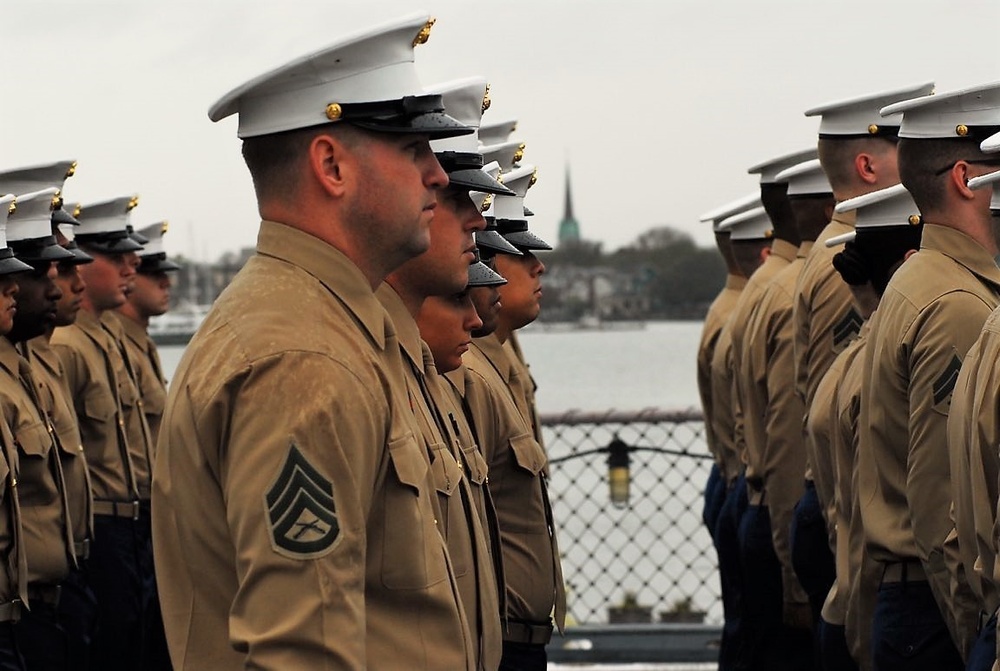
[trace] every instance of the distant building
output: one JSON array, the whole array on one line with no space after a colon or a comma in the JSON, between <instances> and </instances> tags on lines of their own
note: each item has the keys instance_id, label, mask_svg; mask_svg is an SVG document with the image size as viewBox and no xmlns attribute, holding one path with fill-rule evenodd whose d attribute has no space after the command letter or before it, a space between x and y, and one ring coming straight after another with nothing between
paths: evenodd
<instances>
[{"instance_id":1,"label":"distant building","mask_svg":"<svg viewBox=\"0 0 1000 671\"><path fill-rule=\"evenodd\" d=\"M558 236L558 247L564 247L577 243L581 240L579 223L574 216L571 193L570 172L567 164L566 173L565 198L564 215L559 225Z\"/></svg>"}]
</instances>

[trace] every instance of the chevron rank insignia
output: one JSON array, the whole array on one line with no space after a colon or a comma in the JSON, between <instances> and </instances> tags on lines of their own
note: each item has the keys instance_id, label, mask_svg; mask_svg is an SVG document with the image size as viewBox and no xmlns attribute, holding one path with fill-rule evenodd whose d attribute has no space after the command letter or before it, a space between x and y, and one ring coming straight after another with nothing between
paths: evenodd
<instances>
[{"instance_id":1,"label":"chevron rank insignia","mask_svg":"<svg viewBox=\"0 0 1000 671\"><path fill-rule=\"evenodd\" d=\"M961 360L954 354L951 360L943 372L935 381L932 388L934 405L936 407L947 401L950 403L950 398L958 379L961 367ZM942 410L947 413L947 407Z\"/></svg>"},{"instance_id":2,"label":"chevron rank insignia","mask_svg":"<svg viewBox=\"0 0 1000 671\"><path fill-rule=\"evenodd\" d=\"M860 314L852 306L841 320L834 326L832 331L833 335L834 351L840 351L856 338L859 333L864 322Z\"/></svg>"},{"instance_id":3,"label":"chevron rank insignia","mask_svg":"<svg viewBox=\"0 0 1000 671\"><path fill-rule=\"evenodd\" d=\"M273 549L280 554L295 559L308 559L322 556L332 549L339 535L340 529L335 508L332 483L311 464L293 443L279 473L264 496L265 510Z\"/></svg>"}]
</instances>

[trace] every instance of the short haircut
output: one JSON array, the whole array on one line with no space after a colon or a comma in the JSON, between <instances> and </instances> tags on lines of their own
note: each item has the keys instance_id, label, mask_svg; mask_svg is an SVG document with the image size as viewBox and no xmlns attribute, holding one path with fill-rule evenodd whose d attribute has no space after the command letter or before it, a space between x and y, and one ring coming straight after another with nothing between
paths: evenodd
<instances>
[{"instance_id":1,"label":"short haircut","mask_svg":"<svg viewBox=\"0 0 1000 671\"><path fill-rule=\"evenodd\" d=\"M900 139L898 159L901 182L909 192L922 214L939 211L945 207L945 199L948 169L960 160L981 160L988 157L979 150L979 142L964 138L918 139Z\"/></svg>"},{"instance_id":2,"label":"short haircut","mask_svg":"<svg viewBox=\"0 0 1000 671\"><path fill-rule=\"evenodd\" d=\"M854 160L858 154L865 153L878 155L891 150L895 151L897 139L893 136L878 136L842 139L820 138L817 145L819 162L830 184L835 191L842 191L849 190L854 186L856 177Z\"/></svg>"},{"instance_id":3,"label":"short haircut","mask_svg":"<svg viewBox=\"0 0 1000 671\"><path fill-rule=\"evenodd\" d=\"M345 143L352 144L360 131L349 125L324 124L324 125L247 138L243 140L242 154L251 176L258 201L293 197L298 187L301 170L301 161L314 137L322 133L336 134Z\"/></svg>"},{"instance_id":4,"label":"short haircut","mask_svg":"<svg viewBox=\"0 0 1000 671\"><path fill-rule=\"evenodd\" d=\"M835 202L832 194L811 194L807 196L791 197L790 206L794 214L799 235L801 241L815 241L819 235L829 222L828 211L832 210Z\"/></svg>"},{"instance_id":5,"label":"short haircut","mask_svg":"<svg viewBox=\"0 0 1000 671\"><path fill-rule=\"evenodd\" d=\"M750 277L761 264L761 251L765 248L771 247L771 239L759 239L757 240L731 240L732 253L735 260L745 277Z\"/></svg>"},{"instance_id":6,"label":"short haircut","mask_svg":"<svg viewBox=\"0 0 1000 671\"><path fill-rule=\"evenodd\" d=\"M788 183L762 183L760 187L762 204L772 224L775 237L789 242L797 246L800 242L795 217L792 211L787 193Z\"/></svg>"}]
</instances>

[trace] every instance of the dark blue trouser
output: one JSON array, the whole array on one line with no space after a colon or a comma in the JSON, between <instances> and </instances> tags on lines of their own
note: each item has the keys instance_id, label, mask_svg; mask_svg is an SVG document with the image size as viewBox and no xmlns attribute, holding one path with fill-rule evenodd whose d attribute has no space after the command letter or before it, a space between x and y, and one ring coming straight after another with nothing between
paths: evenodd
<instances>
[{"instance_id":1,"label":"dark blue trouser","mask_svg":"<svg viewBox=\"0 0 1000 671\"><path fill-rule=\"evenodd\" d=\"M858 671L859 667L851 655L846 640L845 626L832 624L820 619L819 624L819 655L822 671Z\"/></svg>"},{"instance_id":2,"label":"dark blue trouser","mask_svg":"<svg viewBox=\"0 0 1000 671\"><path fill-rule=\"evenodd\" d=\"M717 521L714 537L719 560L719 566L724 612L724 623L719 658L719 671L730 671L747 667L739 663L738 654L742 647L742 629L741 625L743 608L742 590L743 576L738 534L739 522L748 505L745 478L740 476L728 490Z\"/></svg>"},{"instance_id":3,"label":"dark blue trouser","mask_svg":"<svg viewBox=\"0 0 1000 671\"><path fill-rule=\"evenodd\" d=\"M991 618L984 624L969 654L966 664L966 671L991 671L997 658L996 651L996 637L997 615L993 614Z\"/></svg>"},{"instance_id":4,"label":"dark blue trouser","mask_svg":"<svg viewBox=\"0 0 1000 671\"><path fill-rule=\"evenodd\" d=\"M0 671L27 671L24 661L19 651L14 629L17 625L11 621L0 622Z\"/></svg>"},{"instance_id":5,"label":"dark blue trouser","mask_svg":"<svg viewBox=\"0 0 1000 671\"><path fill-rule=\"evenodd\" d=\"M922 579L905 582L883 583L878 590L872 628L872 651L875 671L958 671L965 668L961 658L951 639L949 631L934 598L929 584Z\"/></svg>"},{"instance_id":6,"label":"dark blue trouser","mask_svg":"<svg viewBox=\"0 0 1000 671\"><path fill-rule=\"evenodd\" d=\"M814 623L820 623L823 605L836 578L835 558L830 548L828 528L813 481L806 481L804 492L795 508L790 534L792 568L809 599ZM817 625L816 632L816 646L817 654L821 646L819 638L820 630Z\"/></svg>"},{"instance_id":7,"label":"dark blue trouser","mask_svg":"<svg viewBox=\"0 0 1000 671\"><path fill-rule=\"evenodd\" d=\"M58 608L60 622L66 632L72 668L78 671L86 671L91 669L91 646L96 633L98 615L96 598L90 586L85 562L81 562L84 568L71 569L68 577L63 583Z\"/></svg>"},{"instance_id":8,"label":"dark blue trouser","mask_svg":"<svg viewBox=\"0 0 1000 671\"><path fill-rule=\"evenodd\" d=\"M502 659L497 671L547 671L547 656L545 645L504 641L502 649Z\"/></svg>"},{"instance_id":9,"label":"dark blue trouser","mask_svg":"<svg viewBox=\"0 0 1000 671\"><path fill-rule=\"evenodd\" d=\"M750 662L748 668L754 671L804 671L814 668L812 631L787 627L783 624L783 588L781 566L774 549L768 507L750 505L741 520L739 531L740 546L743 565L743 598L745 602L743 628L745 656L740 657Z\"/></svg>"},{"instance_id":10,"label":"dark blue trouser","mask_svg":"<svg viewBox=\"0 0 1000 671\"><path fill-rule=\"evenodd\" d=\"M23 658L26 668L32 671L68 671L70 667L69 645L66 633L60 623L55 604L36 601L31 604L31 609L23 608L21 618L13 628L18 648Z\"/></svg>"},{"instance_id":11,"label":"dark blue trouser","mask_svg":"<svg viewBox=\"0 0 1000 671\"><path fill-rule=\"evenodd\" d=\"M102 671L133 671L142 668L141 653L143 638L143 612L144 600L141 567L143 548L136 522L128 518L94 515L94 539L88 566L88 576L98 604L98 629L93 641L91 657L93 668Z\"/></svg>"},{"instance_id":12,"label":"dark blue trouser","mask_svg":"<svg viewBox=\"0 0 1000 671\"><path fill-rule=\"evenodd\" d=\"M702 519L714 543L716 526L721 509L726 497L727 488L717 464L713 464L705 486Z\"/></svg>"},{"instance_id":13,"label":"dark blue trouser","mask_svg":"<svg viewBox=\"0 0 1000 671\"><path fill-rule=\"evenodd\" d=\"M152 534L150 508L144 505L137 524L138 537L141 549L140 571L142 576L143 606L143 641L141 654L144 671L170 671L172 667L169 658L155 576L152 545Z\"/></svg>"}]
</instances>

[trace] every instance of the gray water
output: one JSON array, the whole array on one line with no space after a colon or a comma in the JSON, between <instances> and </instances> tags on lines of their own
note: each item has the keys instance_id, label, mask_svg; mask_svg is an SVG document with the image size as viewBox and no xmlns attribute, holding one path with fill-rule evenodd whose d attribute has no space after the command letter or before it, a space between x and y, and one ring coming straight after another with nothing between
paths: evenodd
<instances>
[{"instance_id":1,"label":"gray water","mask_svg":"<svg viewBox=\"0 0 1000 671\"><path fill-rule=\"evenodd\" d=\"M576 409L585 411L622 410L639 410L650 407L684 409L698 406L696 374L696 356L702 323L687 321L648 322L644 328L629 330L590 330L548 331L532 326L518 335L538 388L537 403L541 413L552 413ZM160 347L162 363L168 379L172 376L183 352L183 346Z\"/></svg>"}]
</instances>

